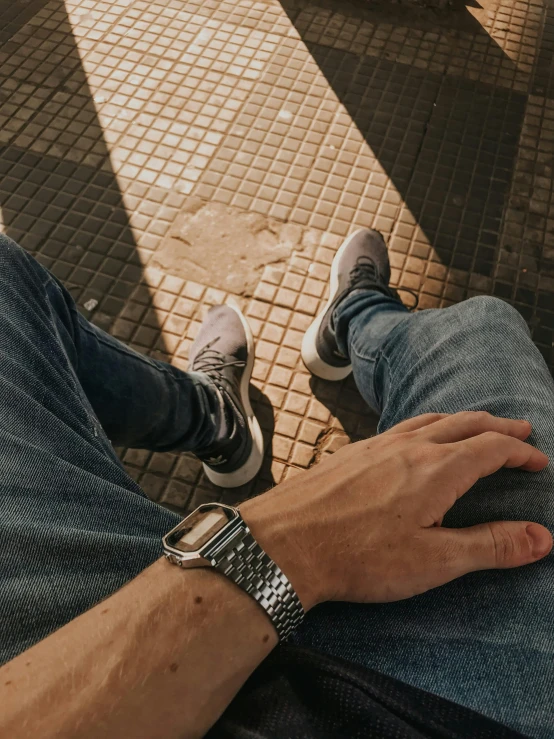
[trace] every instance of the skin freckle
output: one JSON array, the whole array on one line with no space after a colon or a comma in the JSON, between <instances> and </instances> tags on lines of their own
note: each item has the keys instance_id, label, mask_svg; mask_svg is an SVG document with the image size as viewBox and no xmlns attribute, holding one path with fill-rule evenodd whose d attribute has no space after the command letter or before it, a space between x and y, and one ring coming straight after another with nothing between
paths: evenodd
<instances>
[{"instance_id":1,"label":"skin freckle","mask_svg":"<svg viewBox=\"0 0 554 739\"><path fill-rule=\"evenodd\" d=\"M197 604L201 604L203 600L201 596L196 596L194 600L195 603Z\"/></svg>"},{"instance_id":2,"label":"skin freckle","mask_svg":"<svg viewBox=\"0 0 554 739\"><path fill-rule=\"evenodd\" d=\"M101 611L101 615L103 615L109 612L109 608L105 608L105 609Z\"/></svg>"},{"instance_id":3,"label":"skin freckle","mask_svg":"<svg viewBox=\"0 0 554 739\"><path fill-rule=\"evenodd\" d=\"M10 680L5 682L5 686L8 686L12 684L12 681Z\"/></svg>"},{"instance_id":4,"label":"skin freckle","mask_svg":"<svg viewBox=\"0 0 554 739\"><path fill-rule=\"evenodd\" d=\"M266 643L269 641L269 634L265 634L263 638L263 642Z\"/></svg>"},{"instance_id":5,"label":"skin freckle","mask_svg":"<svg viewBox=\"0 0 554 739\"><path fill-rule=\"evenodd\" d=\"M172 663L170 666L170 671L174 673L178 670L178 664L176 663Z\"/></svg>"}]
</instances>

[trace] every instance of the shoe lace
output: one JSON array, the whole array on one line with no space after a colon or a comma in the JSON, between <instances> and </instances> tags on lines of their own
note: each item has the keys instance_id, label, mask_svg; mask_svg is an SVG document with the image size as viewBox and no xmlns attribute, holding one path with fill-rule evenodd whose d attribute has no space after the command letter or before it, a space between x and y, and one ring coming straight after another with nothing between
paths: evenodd
<instances>
[{"instance_id":1,"label":"shoe lace","mask_svg":"<svg viewBox=\"0 0 554 739\"><path fill-rule=\"evenodd\" d=\"M419 296L413 289L401 287L395 289L384 285L379 281L377 269L373 260L366 256L362 255L358 259L355 265L349 273L349 288L355 288L357 284L362 282L365 286L375 288L381 292L400 301L399 292L405 292L411 295L414 299L413 305L407 306L410 311L415 310L419 303Z\"/></svg>"},{"instance_id":2,"label":"shoe lace","mask_svg":"<svg viewBox=\"0 0 554 739\"><path fill-rule=\"evenodd\" d=\"M351 270L349 274L349 280L348 287L351 288L355 287L357 283L362 281L365 282L377 283L377 270L374 262L369 257L361 256L357 260L355 265Z\"/></svg>"},{"instance_id":3,"label":"shoe lace","mask_svg":"<svg viewBox=\"0 0 554 739\"><path fill-rule=\"evenodd\" d=\"M193 371L201 372L210 376L213 380L221 382L226 379L223 375L223 370L227 367L246 367L246 361L242 360L230 360L223 354L217 350L212 348L215 343L221 338L216 336L202 348L196 356L193 363Z\"/></svg>"}]
</instances>

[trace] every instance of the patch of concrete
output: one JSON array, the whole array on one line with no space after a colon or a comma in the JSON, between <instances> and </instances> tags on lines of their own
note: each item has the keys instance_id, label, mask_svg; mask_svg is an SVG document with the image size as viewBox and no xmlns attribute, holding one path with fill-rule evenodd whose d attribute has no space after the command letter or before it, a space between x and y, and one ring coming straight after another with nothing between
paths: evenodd
<instances>
[{"instance_id":1,"label":"patch of concrete","mask_svg":"<svg viewBox=\"0 0 554 739\"><path fill-rule=\"evenodd\" d=\"M209 203L192 196L186 202L165 239L154 255L151 265L171 274L213 286L238 295L251 296L265 266L287 261L293 250L302 250L304 229L298 225L283 223L257 213L243 211L215 202Z\"/></svg>"}]
</instances>

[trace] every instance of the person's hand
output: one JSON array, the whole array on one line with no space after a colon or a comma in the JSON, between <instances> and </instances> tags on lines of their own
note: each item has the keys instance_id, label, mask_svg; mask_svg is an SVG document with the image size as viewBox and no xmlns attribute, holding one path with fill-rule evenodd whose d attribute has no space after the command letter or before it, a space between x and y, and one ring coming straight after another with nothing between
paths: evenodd
<instances>
[{"instance_id":1,"label":"person's hand","mask_svg":"<svg viewBox=\"0 0 554 739\"><path fill-rule=\"evenodd\" d=\"M524 441L531 433L531 425L525 421L497 418L485 412L464 412L453 415L427 414L410 419L376 437L347 446L310 470L241 505L241 512L256 538L292 582L306 610L322 601L383 602L409 598L475 570L516 567L543 558L553 546L550 531L538 524L518 521L491 522L459 530L440 527L444 515L478 480L506 466L536 473L548 465L547 456Z\"/></svg>"}]
</instances>

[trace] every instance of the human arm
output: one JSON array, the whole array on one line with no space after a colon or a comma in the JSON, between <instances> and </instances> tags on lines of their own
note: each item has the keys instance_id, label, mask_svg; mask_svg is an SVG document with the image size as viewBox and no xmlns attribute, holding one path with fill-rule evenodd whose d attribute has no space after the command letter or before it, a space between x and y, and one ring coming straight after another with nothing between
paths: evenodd
<instances>
[{"instance_id":1,"label":"human arm","mask_svg":"<svg viewBox=\"0 0 554 739\"><path fill-rule=\"evenodd\" d=\"M55 738L78 737L201 737L254 669L277 643L277 636L265 614L255 602L234 584L214 571L206 569L182 571L161 558L115 594L72 621L0 669L0 736Z\"/></svg>"},{"instance_id":2,"label":"human arm","mask_svg":"<svg viewBox=\"0 0 554 739\"><path fill-rule=\"evenodd\" d=\"M458 414L452 417L422 416L405 422L383 435L346 447L327 461L241 506L241 512L258 541L290 579L307 611L318 602L333 599L373 602L406 598L476 569L532 563L550 551L551 536L543 527L533 526L539 548L533 552L527 532L528 522L501 522L459 531L437 527L445 512L476 480L504 466L538 471L548 463L545 455L523 442L530 432L529 424L498 419L486 414ZM201 736L217 718L252 671L277 643L275 632L263 610L241 590L214 571L181 570L160 560L115 594L0 669L0 705L6 707L0 719L0 735L18 737Z\"/></svg>"}]
</instances>

